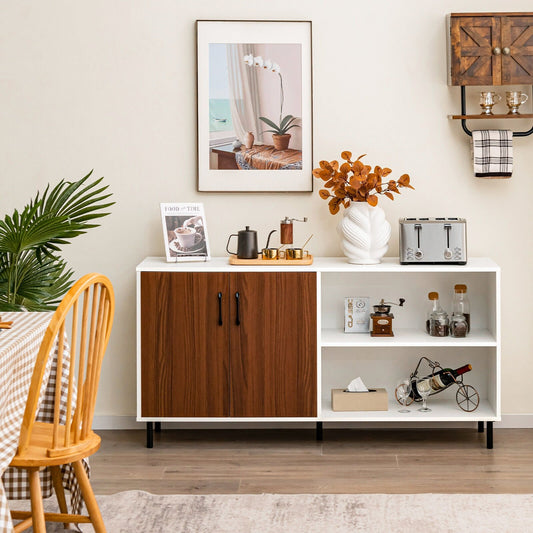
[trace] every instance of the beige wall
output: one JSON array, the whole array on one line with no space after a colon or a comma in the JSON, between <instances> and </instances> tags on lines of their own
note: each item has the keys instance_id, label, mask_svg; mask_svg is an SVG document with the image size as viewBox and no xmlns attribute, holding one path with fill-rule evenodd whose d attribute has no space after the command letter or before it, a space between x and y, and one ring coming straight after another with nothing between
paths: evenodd
<instances>
[{"instance_id":1,"label":"beige wall","mask_svg":"<svg viewBox=\"0 0 533 533\"><path fill-rule=\"evenodd\" d=\"M117 204L103 226L75 240L64 252L78 274L96 270L110 275L118 297L116 324L104 369L97 409L98 415L133 415L135 411L135 267L146 255L164 255L158 203L165 201L201 201L205 203L213 255L222 255L228 234L248 224L259 231L262 241L285 215L310 217L307 227L298 227L297 240L314 233L312 252L318 255L339 255L336 221L317 194L200 194L196 192L195 19L311 19L313 23L314 65L314 159L334 158L344 149L368 154L368 162L392 167L395 176L408 171L416 188L392 203L385 199L382 204L394 229L389 255L397 255L397 221L400 216L465 216L469 223L469 255L493 257L503 268L503 413L533 413L533 403L528 376L533 374L533 335L528 308L533 301L531 277L533 259L531 201L533 190L533 137L515 140L515 171L512 180L479 180L472 177L469 142L457 122L448 121L447 114L459 112L459 89L446 86L445 14L454 11L502 10L502 0L311 1L305 0L258 2L239 0L190 2L182 0L49 0L40 2L22 0L0 3L0 118L1 215L23 205L36 189L64 177L78 178L92 168L110 184ZM508 0L503 8L518 11L531 9L531 0Z\"/></svg>"}]
</instances>

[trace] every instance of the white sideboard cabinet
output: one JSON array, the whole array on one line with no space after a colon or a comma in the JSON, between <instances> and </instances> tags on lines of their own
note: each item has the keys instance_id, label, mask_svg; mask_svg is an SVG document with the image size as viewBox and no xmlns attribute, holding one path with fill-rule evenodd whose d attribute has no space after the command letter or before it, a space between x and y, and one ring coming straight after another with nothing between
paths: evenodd
<instances>
[{"instance_id":1,"label":"white sideboard cabinet","mask_svg":"<svg viewBox=\"0 0 533 533\"><path fill-rule=\"evenodd\" d=\"M153 423L159 431L162 422L316 422L317 438L322 439L323 422L404 423L472 422L480 432L486 429L487 447L493 448L493 423L501 418L500 393L501 342L500 337L500 267L489 258L471 258L466 265L400 265L397 258L386 258L378 265L350 265L343 257L317 257L311 266L230 266L227 258L216 258L204 263L167 263L163 258L149 257L137 266L137 420L147 423L147 446L153 446ZM431 412L418 412L419 404L412 404L409 413L400 413L394 393L398 379L409 376L422 355L453 369L468 363L473 367L464 377L465 383L474 386L481 397L476 411L465 412L457 405L455 385L428 399ZM471 308L471 331L466 338L433 338L425 332L428 291L438 291L444 308L450 312L454 284L467 284ZM404 307L392 307L394 337L373 337L364 333L344 333L344 297L368 296L371 304L405 298ZM388 411L334 412L331 406L331 389L344 387L358 375L371 388L384 387L388 391Z\"/></svg>"}]
</instances>

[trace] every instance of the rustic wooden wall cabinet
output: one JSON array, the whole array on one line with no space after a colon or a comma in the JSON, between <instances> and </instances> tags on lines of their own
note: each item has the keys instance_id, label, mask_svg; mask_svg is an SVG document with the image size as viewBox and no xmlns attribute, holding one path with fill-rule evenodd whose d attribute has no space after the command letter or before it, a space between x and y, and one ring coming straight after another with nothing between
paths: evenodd
<instances>
[{"instance_id":1,"label":"rustic wooden wall cabinet","mask_svg":"<svg viewBox=\"0 0 533 533\"><path fill-rule=\"evenodd\" d=\"M466 86L533 85L533 13L453 13L448 16L448 84L461 87L461 114L449 117L461 120L463 129L469 136L473 135L466 125L466 119L510 119L533 118L533 114L529 113L512 114L502 113L491 115L476 113L466 113ZM530 130L513 132L515 137L524 137L533 134L533 126Z\"/></svg>"},{"instance_id":2,"label":"rustic wooden wall cabinet","mask_svg":"<svg viewBox=\"0 0 533 533\"><path fill-rule=\"evenodd\" d=\"M348 264L344 258L317 258L310 266L231 266L226 258L215 258L205 263L167 263L163 258L144 259L137 269L137 420L147 423L147 446L153 446L153 422L159 430L162 422L315 422L317 429L317 438L321 438L323 422L478 422L478 430L487 425L487 446L492 448L492 425L500 416L500 268L490 259L469 259L468 265L400 265L397 258L386 258L380 265L358 266ZM445 366L456 368L470 362L474 368L464 379L478 390L481 400L477 411L465 412L458 407L453 389L429 398L430 413L420 413L414 403L410 413L401 414L393 392L399 379L410 375L422 354L439 361ZM428 291L435 290L442 295L444 305L449 308L455 283L466 283L471 302L472 330L466 338L433 338L425 333L425 307ZM395 312L395 337L372 337L368 334L344 334L344 297L368 296L374 304L384 297L391 301L404 297L406 304ZM388 391L389 407L387 411L336 412L331 409L331 389L344 387L356 376L361 376L370 388L383 387Z\"/></svg>"},{"instance_id":3,"label":"rustic wooden wall cabinet","mask_svg":"<svg viewBox=\"0 0 533 533\"><path fill-rule=\"evenodd\" d=\"M449 20L450 26L450 69L452 85L492 85L533 84L533 13L472 13L466 14L452 13Z\"/></svg>"}]
</instances>

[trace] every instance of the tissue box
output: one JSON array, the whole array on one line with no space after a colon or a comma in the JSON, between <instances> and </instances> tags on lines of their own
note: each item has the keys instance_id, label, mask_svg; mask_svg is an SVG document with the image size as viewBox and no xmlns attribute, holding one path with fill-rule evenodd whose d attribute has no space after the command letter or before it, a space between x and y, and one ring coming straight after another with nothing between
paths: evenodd
<instances>
[{"instance_id":1,"label":"tissue box","mask_svg":"<svg viewBox=\"0 0 533 533\"><path fill-rule=\"evenodd\" d=\"M345 333L368 333L370 330L370 301L369 297L345 297L345 314L344 329Z\"/></svg>"},{"instance_id":2,"label":"tissue box","mask_svg":"<svg viewBox=\"0 0 533 533\"><path fill-rule=\"evenodd\" d=\"M345 392L345 389L331 389L332 411L388 411L388 398L386 388L369 389L369 392Z\"/></svg>"}]
</instances>

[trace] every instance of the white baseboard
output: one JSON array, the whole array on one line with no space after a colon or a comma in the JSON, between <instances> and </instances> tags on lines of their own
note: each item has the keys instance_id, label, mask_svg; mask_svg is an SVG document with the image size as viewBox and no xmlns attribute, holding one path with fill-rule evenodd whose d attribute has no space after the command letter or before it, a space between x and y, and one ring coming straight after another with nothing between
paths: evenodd
<instances>
[{"instance_id":1,"label":"white baseboard","mask_svg":"<svg viewBox=\"0 0 533 533\"><path fill-rule=\"evenodd\" d=\"M171 423L163 422L162 427L168 429L234 429L299 428L315 428L315 422L270 422L266 423L256 422L234 422L209 422L198 422L175 422ZM473 427L473 422L465 422L459 423L447 422L426 424L422 422L412 423L338 423L326 422L323 427L336 428L400 428L404 427L415 428ZM94 416L93 425L94 430L118 430L145 429L145 423L136 421L135 416L106 415ZM494 422L494 428L533 428L533 414L504 414L500 422Z\"/></svg>"},{"instance_id":2,"label":"white baseboard","mask_svg":"<svg viewBox=\"0 0 533 533\"><path fill-rule=\"evenodd\" d=\"M533 428L533 414L506 414L501 416L502 421L494 425L495 428Z\"/></svg>"}]
</instances>

